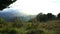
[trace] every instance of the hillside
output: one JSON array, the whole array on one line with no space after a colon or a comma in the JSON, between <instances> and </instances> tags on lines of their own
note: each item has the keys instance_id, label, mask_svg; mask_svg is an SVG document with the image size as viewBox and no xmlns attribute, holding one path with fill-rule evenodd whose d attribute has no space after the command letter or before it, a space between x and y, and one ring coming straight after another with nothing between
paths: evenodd
<instances>
[{"instance_id":1,"label":"hillside","mask_svg":"<svg viewBox=\"0 0 60 34\"><path fill-rule=\"evenodd\" d=\"M52 13L45 14L41 14L41 13L37 15L27 15L16 12L12 11L14 12L10 11L10 12L5 11L7 12L0 12L0 34L60 34L60 13L56 16L57 15L53 15ZM7 22L6 20L7 18Z\"/></svg>"},{"instance_id":2,"label":"hillside","mask_svg":"<svg viewBox=\"0 0 60 34\"><path fill-rule=\"evenodd\" d=\"M0 34L2 34L2 33L5 34L10 34L8 33L13 34L60 34L60 21L56 20L52 20L54 21L42 22L24 22L20 21L10 22L5 23L4 21L0 21ZM2 23L1 24L1 22L2 22ZM5 33L3 33L3 32L4 32Z\"/></svg>"},{"instance_id":3,"label":"hillside","mask_svg":"<svg viewBox=\"0 0 60 34\"><path fill-rule=\"evenodd\" d=\"M12 20L16 20L14 19L16 18L20 20L27 21L31 19L36 17L36 15L26 15L20 12L15 10L10 9L8 10L0 11L0 18L4 18L7 22L8 19L8 21Z\"/></svg>"}]
</instances>

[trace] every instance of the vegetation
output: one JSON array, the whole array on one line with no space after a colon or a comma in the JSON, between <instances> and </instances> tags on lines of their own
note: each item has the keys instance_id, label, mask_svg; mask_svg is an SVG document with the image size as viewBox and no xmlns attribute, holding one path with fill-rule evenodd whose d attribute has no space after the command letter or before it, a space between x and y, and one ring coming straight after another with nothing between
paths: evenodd
<instances>
[{"instance_id":1,"label":"vegetation","mask_svg":"<svg viewBox=\"0 0 60 34\"><path fill-rule=\"evenodd\" d=\"M41 22L45 22L51 20L60 20L60 13L56 16L57 15L53 15L52 13L45 14L39 13L36 18L37 20Z\"/></svg>"},{"instance_id":2,"label":"vegetation","mask_svg":"<svg viewBox=\"0 0 60 34\"><path fill-rule=\"evenodd\" d=\"M54 15L50 13L46 14L40 14L42 13L38 14L36 18L32 19L32 20L27 22L19 20L16 18L15 21L9 22L11 21L8 22L6 21L2 18L0 18L0 34L60 34L60 20L58 19L60 15L59 13L57 16L57 17ZM37 19L37 17L38 17L38 18Z\"/></svg>"},{"instance_id":3,"label":"vegetation","mask_svg":"<svg viewBox=\"0 0 60 34\"><path fill-rule=\"evenodd\" d=\"M11 4L17 0L0 0L0 10L4 10L2 9L6 8Z\"/></svg>"},{"instance_id":4,"label":"vegetation","mask_svg":"<svg viewBox=\"0 0 60 34\"><path fill-rule=\"evenodd\" d=\"M16 18L15 20L11 21L5 21L5 19L4 18L0 18L0 34L60 34L60 13L56 16L51 13L45 14L39 13L41 14L38 14L36 18L29 20L28 22L19 20ZM8 7L8 6L16 1L17 0L0 0L0 10L4 10L3 9Z\"/></svg>"}]
</instances>

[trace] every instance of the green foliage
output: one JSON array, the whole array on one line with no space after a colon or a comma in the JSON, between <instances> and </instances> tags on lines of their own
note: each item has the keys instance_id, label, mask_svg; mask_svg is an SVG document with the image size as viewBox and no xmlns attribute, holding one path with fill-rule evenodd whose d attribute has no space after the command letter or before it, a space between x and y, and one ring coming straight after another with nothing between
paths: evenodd
<instances>
[{"instance_id":1,"label":"green foliage","mask_svg":"<svg viewBox=\"0 0 60 34\"><path fill-rule=\"evenodd\" d=\"M0 24L6 23L4 22L6 21L2 18L0 18Z\"/></svg>"},{"instance_id":2,"label":"green foliage","mask_svg":"<svg viewBox=\"0 0 60 34\"><path fill-rule=\"evenodd\" d=\"M6 29L0 30L0 33L2 34L15 34L19 33L15 30L10 28L4 28Z\"/></svg>"},{"instance_id":3,"label":"green foliage","mask_svg":"<svg viewBox=\"0 0 60 34\"><path fill-rule=\"evenodd\" d=\"M47 16L48 20L53 20L57 17L51 13L48 13Z\"/></svg>"},{"instance_id":4,"label":"green foliage","mask_svg":"<svg viewBox=\"0 0 60 34\"><path fill-rule=\"evenodd\" d=\"M2 17L0 20L0 27L1 25L0 30L0 34L60 34L60 21L58 20L49 21L45 22L37 22L39 21L35 22L37 21L33 22L34 20L31 22L19 21L21 20L15 19L15 21L11 22L6 22L5 24L5 21ZM45 14L44 16L46 16ZM42 18L42 17L41 16L41 18Z\"/></svg>"},{"instance_id":5,"label":"green foliage","mask_svg":"<svg viewBox=\"0 0 60 34\"><path fill-rule=\"evenodd\" d=\"M30 30L25 33L27 34L43 34L45 33L41 30Z\"/></svg>"},{"instance_id":6,"label":"green foliage","mask_svg":"<svg viewBox=\"0 0 60 34\"><path fill-rule=\"evenodd\" d=\"M45 14L40 13L40 14L37 15L36 19L41 22L45 22L49 20L55 20L56 18L56 16L51 13Z\"/></svg>"},{"instance_id":7,"label":"green foliage","mask_svg":"<svg viewBox=\"0 0 60 34\"><path fill-rule=\"evenodd\" d=\"M15 27L19 28L23 26L23 24L21 23L13 23L13 27Z\"/></svg>"},{"instance_id":8,"label":"green foliage","mask_svg":"<svg viewBox=\"0 0 60 34\"><path fill-rule=\"evenodd\" d=\"M57 17L60 21L60 12L57 16Z\"/></svg>"},{"instance_id":9,"label":"green foliage","mask_svg":"<svg viewBox=\"0 0 60 34\"><path fill-rule=\"evenodd\" d=\"M47 20L47 15L41 13L36 16L38 17L36 17L38 21L42 22L46 22Z\"/></svg>"},{"instance_id":10,"label":"green foliage","mask_svg":"<svg viewBox=\"0 0 60 34\"><path fill-rule=\"evenodd\" d=\"M13 27L15 27L19 28L23 26L22 21L17 19L16 17L14 24L13 22Z\"/></svg>"}]
</instances>

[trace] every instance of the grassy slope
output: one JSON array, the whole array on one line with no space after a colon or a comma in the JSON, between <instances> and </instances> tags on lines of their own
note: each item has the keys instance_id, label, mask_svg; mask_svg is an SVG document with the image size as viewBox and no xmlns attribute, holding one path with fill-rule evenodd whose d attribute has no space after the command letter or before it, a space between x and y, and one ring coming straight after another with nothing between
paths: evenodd
<instances>
[{"instance_id":1,"label":"grassy slope","mask_svg":"<svg viewBox=\"0 0 60 34\"><path fill-rule=\"evenodd\" d=\"M44 34L60 34L60 21L59 21L55 20L57 21L53 21L43 22L35 22L37 23L33 22L26 22L20 23L18 24L23 24L22 27L17 28L19 27L13 27L13 23L10 22L6 24L7 23L3 24L2 23L2 27L0 27L0 31L5 29L6 28L13 29L17 31L18 32L20 33L18 34L24 34L30 31L31 30L35 30L33 29L37 30L41 30L44 31Z\"/></svg>"}]
</instances>

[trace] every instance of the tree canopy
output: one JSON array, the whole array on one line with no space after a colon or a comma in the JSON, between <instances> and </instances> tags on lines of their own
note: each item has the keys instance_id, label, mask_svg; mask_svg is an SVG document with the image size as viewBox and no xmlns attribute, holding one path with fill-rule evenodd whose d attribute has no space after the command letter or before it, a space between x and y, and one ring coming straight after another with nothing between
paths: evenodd
<instances>
[{"instance_id":1,"label":"tree canopy","mask_svg":"<svg viewBox=\"0 0 60 34\"><path fill-rule=\"evenodd\" d=\"M0 10L2 10L7 7L11 4L15 2L17 0L0 0Z\"/></svg>"},{"instance_id":2,"label":"tree canopy","mask_svg":"<svg viewBox=\"0 0 60 34\"><path fill-rule=\"evenodd\" d=\"M56 18L56 16L51 13L44 14L40 13L39 13L36 18L37 18L38 21L43 22L50 20L55 20Z\"/></svg>"}]
</instances>

